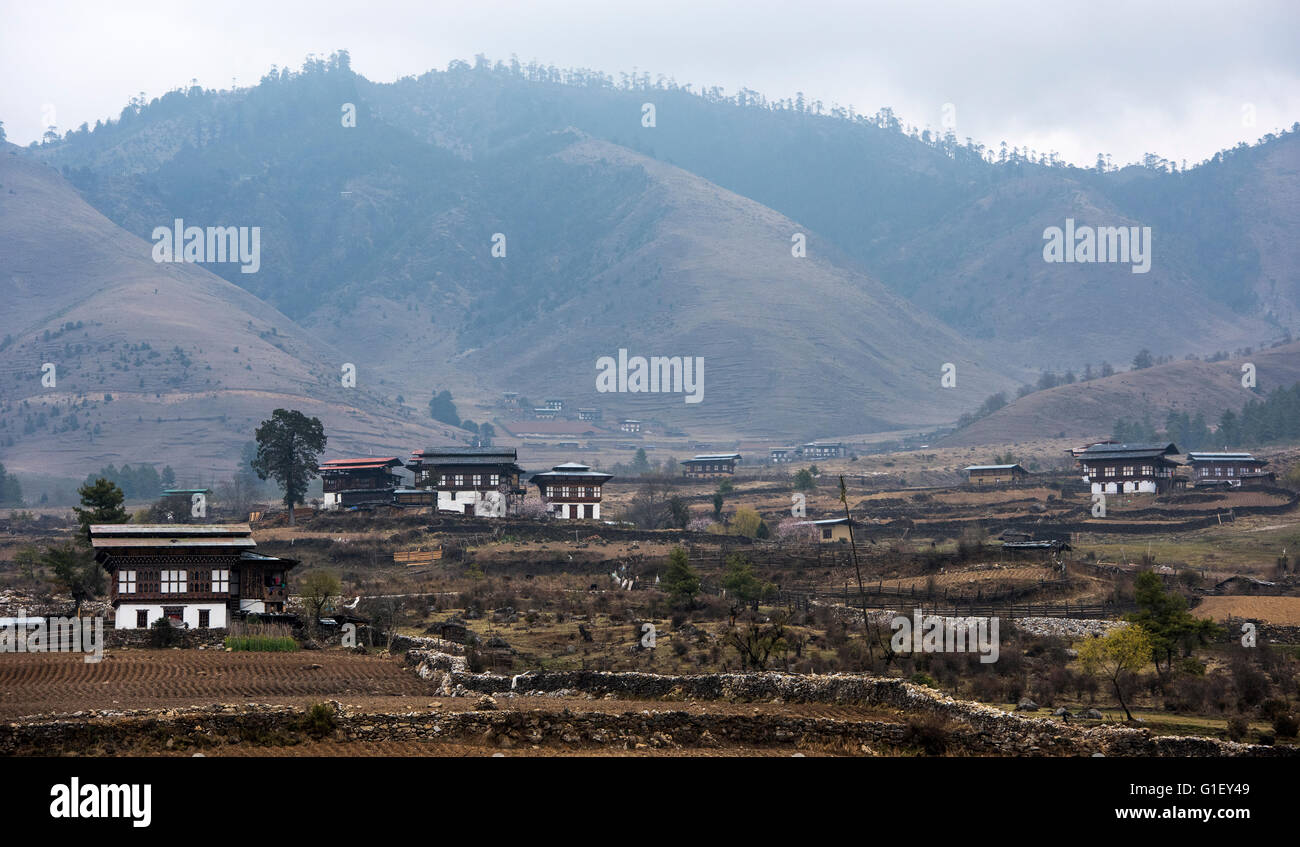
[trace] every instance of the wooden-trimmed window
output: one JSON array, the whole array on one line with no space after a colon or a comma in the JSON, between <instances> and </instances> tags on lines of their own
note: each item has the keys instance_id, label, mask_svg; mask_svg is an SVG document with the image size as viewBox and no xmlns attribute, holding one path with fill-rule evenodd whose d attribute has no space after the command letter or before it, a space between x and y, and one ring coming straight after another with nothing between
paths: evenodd
<instances>
[{"instance_id":1,"label":"wooden-trimmed window","mask_svg":"<svg viewBox=\"0 0 1300 847\"><path fill-rule=\"evenodd\" d=\"M185 593L187 590L187 572L183 570L174 570L164 569L161 573L161 580L160 589L161 593Z\"/></svg>"},{"instance_id":2,"label":"wooden-trimmed window","mask_svg":"<svg viewBox=\"0 0 1300 847\"><path fill-rule=\"evenodd\" d=\"M229 593L230 589L230 571L227 569L216 569L212 571L212 578L211 591L214 593Z\"/></svg>"},{"instance_id":3,"label":"wooden-trimmed window","mask_svg":"<svg viewBox=\"0 0 1300 847\"><path fill-rule=\"evenodd\" d=\"M133 594L137 592L137 572L134 570L123 570L118 572L118 594Z\"/></svg>"}]
</instances>

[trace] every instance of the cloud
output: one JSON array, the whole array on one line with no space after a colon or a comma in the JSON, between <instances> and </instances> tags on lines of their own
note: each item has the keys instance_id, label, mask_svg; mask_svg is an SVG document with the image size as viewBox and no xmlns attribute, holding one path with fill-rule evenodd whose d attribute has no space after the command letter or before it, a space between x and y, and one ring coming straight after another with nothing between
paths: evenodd
<instances>
[{"instance_id":1,"label":"cloud","mask_svg":"<svg viewBox=\"0 0 1300 847\"><path fill-rule=\"evenodd\" d=\"M118 115L129 98L142 90L152 97L196 79L207 88L253 85L273 65L297 67L307 55L349 49L355 71L382 82L483 54L594 68L613 74L637 68L695 84L753 88L772 98L804 96L870 113L887 104L907 123L939 130L943 103L956 106L956 134L989 145L1029 146L1086 165L1107 151L1117 163L1138 160L1145 151L1192 162L1300 119L1300 52L1293 47L1300 24L1300 3L1258 2L1245 9L1199 0L1165 3L1105 0L1070 6L1013 0L980 3L816 2L669 0L633 6L588 0L533 0L529 2L252 2L245 0L124 4L56 1L8 9L0 54L0 114L11 140L21 144L40 137L52 104L61 131ZM1242 104L1254 105L1256 124L1243 125Z\"/></svg>"}]
</instances>

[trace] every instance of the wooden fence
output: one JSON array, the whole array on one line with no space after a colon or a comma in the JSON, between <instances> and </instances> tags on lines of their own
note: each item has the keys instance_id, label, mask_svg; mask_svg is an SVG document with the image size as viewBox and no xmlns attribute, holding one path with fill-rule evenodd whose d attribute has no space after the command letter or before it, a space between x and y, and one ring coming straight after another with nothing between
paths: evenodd
<instances>
[{"instance_id":1,"label":"wooden fence","mask_svg":"<svg viewBox=\"0 0 1300 847\"><path fill-rule=\"evenodd\" d=\"M430 551L404 551L394 552L393 557L394 563L402 563L410 566L425 565L432 564L433 561L442 559L442 550L440 548Z\"/></svg>"}]
</instances>

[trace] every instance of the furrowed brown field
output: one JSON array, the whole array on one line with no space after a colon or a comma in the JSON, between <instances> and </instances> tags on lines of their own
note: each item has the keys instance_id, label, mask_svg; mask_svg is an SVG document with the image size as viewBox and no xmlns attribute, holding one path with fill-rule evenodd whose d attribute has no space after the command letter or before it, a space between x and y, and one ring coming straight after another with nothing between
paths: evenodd
<instances>
[{"instance_id":1,"label":"furrowed brown field","mask_svg":"<svg viewBox=\"0 0 1300 847\"><path fill-rule=\"evenodd\" d=\"M364 706L403 706L403 698L429 697L432 687L392 658L330 651L287 653L227 653L223 651L173 650L111 650L100 663L86 663L80 654L0 654L0 720L35 714L96 709L172 708L219 703L307 704L329 698L346 699Z\"/></svg>"}]
</instances>

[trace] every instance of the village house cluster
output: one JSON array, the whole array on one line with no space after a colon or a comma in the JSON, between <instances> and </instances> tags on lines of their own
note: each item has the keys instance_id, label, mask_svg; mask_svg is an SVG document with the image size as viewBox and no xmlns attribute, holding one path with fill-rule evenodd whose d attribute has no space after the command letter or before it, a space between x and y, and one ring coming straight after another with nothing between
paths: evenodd
<instances>
[{"instance_id":1,"label":"village house cluster","mask_svg":"<svg viewBox=\"0 0 1300 847\"><path fill-rule=\"evenodd\" d=\"M1102 441L1072 449L1070 453L1093 494L1162 494L1176 488L1239 487L1244 485L1271 483L1276 479L1275 473L1266 469L1267 461L1245 452L1188 452L1186 464L1175 459L1182 453L1173 442L1125 444L1113 441ZM968 465L964 470L971 485L1014 485L1032 482L1034 475L1019 464Z\"/></svg>"},{"instance_id":2,"label":"village house cluster","mask_svg":"<svg viewBox=\"0 0 1300 847\"><path fill-rule=\"evenodd\" d=\"M438 511L470 516L501 517L516 513L526 493L515 448L451 446L413 452L407 463L396 457L345 458L325 461L319 467L324 497L322 507L327 510L384 505L433 508ZM561 519L601 519L602 488L614 475L593 470L589 465L568 461L532 476L528 481L535 485L548 514ZM684 478L703 479L733 476L742 457L738 453L698 455L682 462Z\"/></svg>"},{"instance_id":3,"label":"village house cluster","mask_svg":"<svg viewBox=\"0 0 1300 847\"><path fill-rule=\"evenodd\" d=\"M819 460L841 458L847 457L847 449L843 443L835 442L811 442L795 447L774 447L769 450L769 462L777 464L806 460Z\"/></svg>"}]
</instances>

